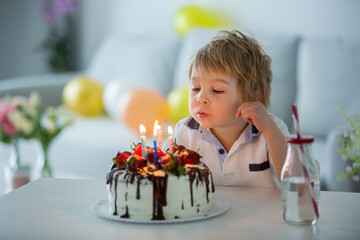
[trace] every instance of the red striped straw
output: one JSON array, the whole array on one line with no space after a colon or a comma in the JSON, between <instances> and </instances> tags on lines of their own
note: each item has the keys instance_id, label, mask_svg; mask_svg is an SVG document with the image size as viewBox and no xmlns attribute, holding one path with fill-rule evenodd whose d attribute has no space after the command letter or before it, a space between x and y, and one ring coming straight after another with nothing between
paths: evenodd
<instances>
[{"instance_id":1,"label":"red striped straw","mask_svg":"<svg viewBox=\"0 0 360 240\"><path fill-rule=\"evenodd\" d=\"M315 214L317 219L319 219L319 214L317 202L315 200L315 195L314 184L310 182L308 171L306 167L304 162L305 156L304 150L302 145L300 143L300 147L302 155L301 157L300 157L304 174L305 180L309 187L311 198L313 205ZM295 128L297 134L297 138L300 139L301 139L300 128L298 114L296 106L293 103L292 105L292 109L294 122Z\"/></svg>"}]
</instances>

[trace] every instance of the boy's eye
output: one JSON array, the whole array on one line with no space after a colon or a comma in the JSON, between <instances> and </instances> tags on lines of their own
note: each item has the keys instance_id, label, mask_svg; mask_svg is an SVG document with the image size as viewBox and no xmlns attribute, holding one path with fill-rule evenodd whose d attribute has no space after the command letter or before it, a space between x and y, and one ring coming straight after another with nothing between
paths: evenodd
<instances>
[{"instance_id":1,"label":"boy's eye","mask_svg":"<svg viewBox=\"0 0 360 240\"><path fill-rule=\"evenodd\" d=\"M221 94L225 92L224 91L213 89L213 92L217 94Z\"/></svg>"},{"instance_id":2,"label":"boy's eye","mask_svg":"<svg viewBox=\"0 0 360 240\"><path fill-rule=\"evenodd\" d=\"M200 90L200 88L193 87L190 89L194 92L196 92Z\"/></svg>"}]
</instances>

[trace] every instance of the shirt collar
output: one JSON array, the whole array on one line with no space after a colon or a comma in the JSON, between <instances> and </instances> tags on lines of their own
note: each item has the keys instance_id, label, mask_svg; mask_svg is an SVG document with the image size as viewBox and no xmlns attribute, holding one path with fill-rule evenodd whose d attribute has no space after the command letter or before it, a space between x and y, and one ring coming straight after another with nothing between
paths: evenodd
<instances>
[{"instance_id":1,"label":"shirt collar","mask_svg":"<svg viewBox=\"0 0 360 240\"><path fill-rule=\"evenodd\" d=\"M191 117L186 121L185 126L186 126L192 130L198 131L198 136L202 139L206 140L215 144L218 144L219 142L216 137L212 134L210 130L202 127L193 117ZM245 142L247 143L251 142L252 138L261 134L261 133L254 125L250 125L248 124L244 130L245 138Z\"/></svg>"},{"instance_id":2,"label":"shirt collar","mask_svg":"<svg viewBox=\"0 0 360 240\"><path fill-rule=\"evenodd\" d=\"M244 131L245 135L245 142L247 143L251 142L252 138L261 134L261 133L254 125L250 125L248 124Z\"/></svg>"},{"instance_id":3,"label":"shirt collar","mask_svg":"<svg viewBox=\"0 0 360 240\"><path fill-rule=\"evenodd\" d=\"M213 134L210 130L210 129L202 127L193 117L191 117L186 121L185 126L192 130L197 132L197 136L201 139L207 141L216 145L222 146L218 139Z\"/></svg>"}]
</instances>

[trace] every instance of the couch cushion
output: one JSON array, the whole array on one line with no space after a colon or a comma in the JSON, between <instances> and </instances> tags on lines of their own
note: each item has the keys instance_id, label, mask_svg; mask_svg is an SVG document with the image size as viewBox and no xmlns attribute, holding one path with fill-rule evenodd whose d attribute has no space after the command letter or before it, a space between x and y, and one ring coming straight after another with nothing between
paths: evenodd
<instances>
[{"instance_id":1,"label":"couch cushion","mask_svg":"<svg viewBox=\"0 0 360 240\"><path fill-rule=\"evenodd\" d=\"M352 115L360 113L360 99L359 95L360 83L360 44L333 40L315 40L305 39L300 43L298 66L298 86L297 99L301 128L304 133L321 136L325 136L334 128L338 126L343 126L344 122L341 116L337 111L337 107L342 106L347 113Z\"/></svg>"},{"instance_id":2,"label":"couch cushion","mask_svg":"<svg viewBox=\"0 0 360 240\"><path fill-rule=\"evenodd\" d=\"M107 171L112 166L112 158L115 157L118 151L131 151L130 147L133 143L138 143L140 139L139 135L120 122L115 121L107 117L101 116L91 118L86 118L78 117L73 125L64 130L54 142L51 147L49 158L51 159L51 164L58 175L65 172L72 175L91 178L105 179Z\"/></svg>"},{"instance_id":3,"label":"couch cushion","mask_svg":"<svg viewBox=\"0 0 360 240\"><path fill-rule=\"evenodd\" d=\"M112 80L117 79L124 82L153 87L164 93L168 93L172 85L172 79L178 48L178 39L172 37L153 35L136 35L132 36L116 35L109 35L103 42L94 56L87 71L89 75L105 85Z\"/></svg>"},{"instance_id":4,"label":"couch cushion","mask_svg":"<svg viewBox=\"0 0 360 240\"><path fill-rule=\"evenodd\" d=\"M273 76L271 100L271 108L268 110L273 113L283 120L290 127L292 124L291 113L291 109L290 105L295 102L295 81L296 75L295 71L296 65L296 57L298 42L298 38L295 36L289 36L265 33L258 33L252 37L255 37L262 46L264 50L272 59L272 66ZM209 40L218 33L219 29L195 29L188 34L184 40L180 49L179 55L175 72L175 78L174 83L175 87L182 86L188 84L188 64L193 54Z\"/></svg>"}]
</instances>

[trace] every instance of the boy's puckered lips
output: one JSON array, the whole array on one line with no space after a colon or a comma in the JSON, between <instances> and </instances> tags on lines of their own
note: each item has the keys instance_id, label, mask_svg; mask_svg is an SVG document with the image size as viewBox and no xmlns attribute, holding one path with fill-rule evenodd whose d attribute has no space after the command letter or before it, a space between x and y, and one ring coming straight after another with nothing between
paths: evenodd
<instances>
[{"instance_id":1,"label":"boy's puckered lips","mask_svg":"<svg viewBox=\"0 0 360 240\"><path fill-rule=\"evenodd\" d=\"M197 112L196 115L200 118L205 118L209 116L210 115L204 112Z\"/></svg>"}]
</instances>

